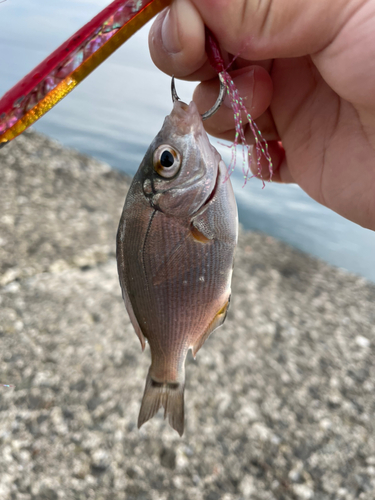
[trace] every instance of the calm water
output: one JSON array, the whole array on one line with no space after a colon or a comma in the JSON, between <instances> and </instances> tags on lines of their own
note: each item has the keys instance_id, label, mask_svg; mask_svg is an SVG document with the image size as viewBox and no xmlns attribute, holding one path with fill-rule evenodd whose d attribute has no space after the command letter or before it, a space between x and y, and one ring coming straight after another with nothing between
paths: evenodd
<instances>
[{"instance_id":1,"label":"calm water","mask_svg":"<svg viewBox=\"0 0 375 500\"><path fill-rule=\"evenodd\" d=\"M96 157L129 174L134 174L149 144L160 128L164 117L171 110L170 79L155 68L148 54L147 37L148 25L121 48L70 95L36 124L36 129L55 138L64 144ZM260 182L253 180L243 189L239 170L232 178L239 206L240 220L246 228L260 230L281 239L302 250L375 281L375 233L364 229L344 219L313 201L297 186L268 185L262 190ZM0 5L0 96L107 4L111 0L66 0L59 2L44 0L8 0ZM178 93L184 101L189 101L195 85L184 82L177 82ZM213 140L225 159L227 151Z\"/></svg>"}]
</instances>

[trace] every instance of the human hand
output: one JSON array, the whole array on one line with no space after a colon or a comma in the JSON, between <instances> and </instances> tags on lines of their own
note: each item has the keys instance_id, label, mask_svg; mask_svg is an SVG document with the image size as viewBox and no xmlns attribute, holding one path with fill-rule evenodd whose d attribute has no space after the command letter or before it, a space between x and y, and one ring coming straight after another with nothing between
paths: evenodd
<instances>
[{"instance_id":1,"label":"human hand","mask_svg":"<svg viewBox=\"0 0 375 500\"><path fill-rule=\"evenodd\" d=\"M149 39L150 50L154 63L163 71L178 78L202 81L193 95L200 112L205 112L216 99L219 86L217 76L208 61L205 51L205 24L213 32L219 42L224 59L229 62L233 56L240 53L230 73L248 110L267 140L274 167L273 181L298 184L314 199L345 217L365 227L375 230L375 0L336 0L332 3L325 0L288 0L175 0L171 7L160 14L151 28ZM234 140L234 118L229 103L225 102L221 109L205 123L206 130L214 136L229 140ZM244 132L249 144L254 140L248 127ZM264 167L263 176L268 176Z\"/></svg>"}]
</instances>

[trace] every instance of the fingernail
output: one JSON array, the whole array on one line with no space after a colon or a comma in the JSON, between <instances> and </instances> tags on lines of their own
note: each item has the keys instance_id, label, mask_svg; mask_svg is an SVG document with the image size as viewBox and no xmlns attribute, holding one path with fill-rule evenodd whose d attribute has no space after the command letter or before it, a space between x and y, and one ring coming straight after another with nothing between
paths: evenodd
<instances>
[{"instance_id":1,"label":"fingernail","mask_svg":"<svg viewBox=\"0 0 375 500\"><path fill-rule=\"evenodd\" d=\"M179 38L178 31L178 25L174 11L173 5L168 11L164 19L161 30L161 34L163 45L167 52L174 54L180 52L182 48Z\"/></svg>"}]
</instances>

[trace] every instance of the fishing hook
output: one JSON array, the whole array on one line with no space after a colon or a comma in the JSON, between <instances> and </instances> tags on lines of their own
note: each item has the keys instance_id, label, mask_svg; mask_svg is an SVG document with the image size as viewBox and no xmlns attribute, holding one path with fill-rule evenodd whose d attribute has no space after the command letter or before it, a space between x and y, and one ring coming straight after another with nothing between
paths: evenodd
<instances>
[{"instance_id":1,"label":"fishing hook","mask_svg":"<svg viewBox=\"0 0 375 500\"><path fill-rule=\"evenodd\" d=\"M219 95L214 105L207 111L201 115L202 120L205 120L213 116L220 107L224 99L226 89L221 73L219 74L220 84L220 88ZM173 102L181 100L177 94L175 86L175 81L174 76L172 76L171 89L172 98Z\"/></svg>"}]
</instances>

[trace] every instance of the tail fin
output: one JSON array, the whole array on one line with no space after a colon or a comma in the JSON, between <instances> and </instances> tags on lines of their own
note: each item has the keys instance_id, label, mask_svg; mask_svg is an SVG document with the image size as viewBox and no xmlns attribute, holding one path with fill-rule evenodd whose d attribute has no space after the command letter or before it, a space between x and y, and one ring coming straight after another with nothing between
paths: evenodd
<instances>
[{"instance_id":1,"label":"tail fin","mask_svg":"<svg viewBox=\"0 0 375 500\"><path fill-rule=\"evenodd\" d=\"M146 381L145 389L138 419L138 428L153 417L162 405L164 408L164 419L168 415L169 424L182 436L184 429L184 383L161 383L154 381L149 372Z\"/></svg>"}]
</instances>

